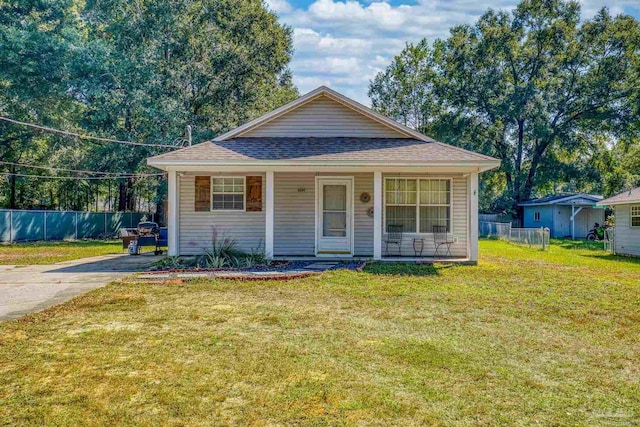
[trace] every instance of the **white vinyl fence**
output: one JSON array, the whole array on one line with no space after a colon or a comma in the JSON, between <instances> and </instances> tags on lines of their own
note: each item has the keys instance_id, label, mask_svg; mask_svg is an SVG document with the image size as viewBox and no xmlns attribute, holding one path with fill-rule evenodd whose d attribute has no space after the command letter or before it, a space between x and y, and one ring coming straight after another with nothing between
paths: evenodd
<instances>
[{"instance_id":1,"label":"white vinyl fence","mask_svg":"<svg viewBox=\"0 0 640 427\"><path fill-rule=\"evenodd\" d=\"M538 247L543 250L548 249L550 244L550 230L547 228L513 228L511 223L479 222L479 234L483 237L494 238L508 240L509 242L530 247Z\"/></svg>"}]
</instances>

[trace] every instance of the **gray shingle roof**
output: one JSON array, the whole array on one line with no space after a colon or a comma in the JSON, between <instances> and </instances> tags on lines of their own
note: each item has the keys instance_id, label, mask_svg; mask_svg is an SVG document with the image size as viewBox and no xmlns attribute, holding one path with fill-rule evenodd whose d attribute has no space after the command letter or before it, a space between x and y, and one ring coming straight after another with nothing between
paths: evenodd
<instances>
[{"instance_id":1,"label":"gray shingle roof","mask_svg":"<svg viewBox=\"0 0 640 427\"><path fill-rule=\"evenodd\" d=\"M597 204L601 205L609 205L633 203L640 203L640 187L634 189L623 192L617 195L607 199L603 200Z\"/></svg>"},{"instance_id":2,"label":"gray shingle roof","mask_svg":"<svg viewBox=\"0 0 640 427\"><path fill-rule=\"evenodd\" d=\"M487 156L438 142L428 142L406 138L354 138L350 137L332 138L269 138L237 138L225 141L211 141L152 157L149 162L160 161L254 161L279 160L329 162L333 161L394 162L480 162L497 160Z\"/></svg>"}]
</instances>

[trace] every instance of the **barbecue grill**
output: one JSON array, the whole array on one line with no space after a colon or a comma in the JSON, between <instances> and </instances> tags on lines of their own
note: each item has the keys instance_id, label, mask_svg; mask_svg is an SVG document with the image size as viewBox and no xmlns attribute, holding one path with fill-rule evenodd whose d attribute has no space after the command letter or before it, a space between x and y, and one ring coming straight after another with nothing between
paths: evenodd
<instances>
[{"instance_id":1,"label":"barbecue grill","mask_svg":"<svg viewBox=\"0 0 640 427\"><path fill-rule=\"evenodd\" d=\"M162 243L161 232L158 224L154 222L145 221L140 223L137 225L136 248L136 254L139 254L142 247L155 247L154 254L157 255L163 254L161 249Z\"/></svg>"},{"instance_id":2,"label":"barbecue grill","mask_svg":"<svg viewBox=\"0 0 640 427\"><path fill-rule=\"evenodd\" d=\"M153 222L145 221L146 222L142 222L138 223L137 227L138 235L141 236L154 236L159 234L159 228L157 223Z\"/></svg>"}]
</instances>

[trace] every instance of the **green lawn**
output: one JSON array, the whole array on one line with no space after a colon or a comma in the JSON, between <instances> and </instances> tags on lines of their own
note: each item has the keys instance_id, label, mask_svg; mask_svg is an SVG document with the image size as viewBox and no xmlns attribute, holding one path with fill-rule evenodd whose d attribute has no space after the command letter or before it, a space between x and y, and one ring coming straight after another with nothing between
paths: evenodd
<instances>
[{"instance_id":1,"label":"green lawn","mask_svg":"<svg viewBox=\"0 0 640 427\"><path fill-rule=\"evenodd\" d=\"M168 285L112 284L45 312L0 325L0 419L9 425L243 425L262 426L293 425L363 425L558 426L639 425L640 413L640 260L615 258L603 252L566 244L543 253L497 241L482 241L480 266L435 266L372 265L363 273L339 271L291 282L202 281Z\"/></svg>"},{"instance_id":2,"label":"green lawn","mask_svg":"<svg viewBox=\"0 0 640 427\"><path fill-rule=\"evenodd\" d=\"M0 265L14 264L18 265L37 264L50 264L58 262L101 255L122 253L122 243L118 240L82 240L78 241L67 241L45 242L22 243L6 244L0 245Z\"/></svg>"}]
</instances>

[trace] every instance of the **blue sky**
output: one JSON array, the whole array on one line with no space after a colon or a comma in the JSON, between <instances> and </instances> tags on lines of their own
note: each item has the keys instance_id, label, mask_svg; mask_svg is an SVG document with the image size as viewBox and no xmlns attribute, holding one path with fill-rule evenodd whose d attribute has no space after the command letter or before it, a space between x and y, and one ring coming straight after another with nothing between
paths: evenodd
<instances>
[{"instance_id":1,"label":"blue sky","mask_svg":"<svg viewBox=\"0 0 640 427\"><path fill-rule=\"evenodd\" d=\"M415 42L425 37L431 39L447 37L449 27L460 24L471 24L488 8L510 10L517 4L519 0L398 0L376 1L338 0L265 0L269 7L280 16L280 21L293 27L295 52L291 65L296 85L303 94L321 85L327 85L365 104L370 104L367 94L368 81L387 66L393 57L401 51L406 42ZM583 17L589 19L603 6L607 6L613 13L628 13L640 20L640 0L581 0Z\"/></svg>"}]
</instances>

